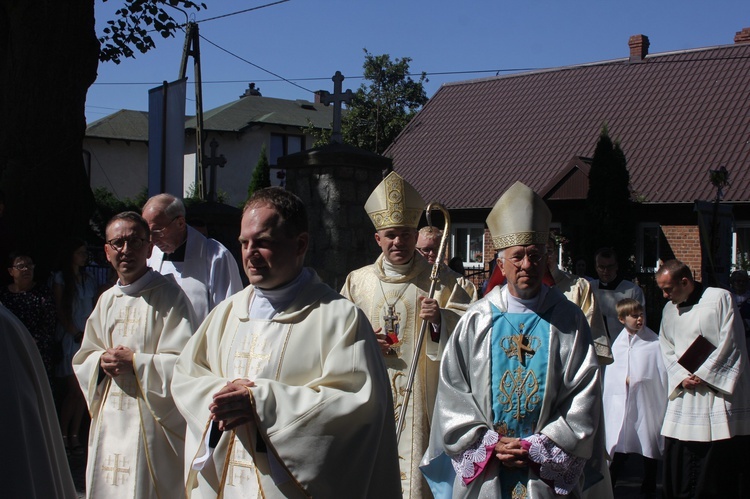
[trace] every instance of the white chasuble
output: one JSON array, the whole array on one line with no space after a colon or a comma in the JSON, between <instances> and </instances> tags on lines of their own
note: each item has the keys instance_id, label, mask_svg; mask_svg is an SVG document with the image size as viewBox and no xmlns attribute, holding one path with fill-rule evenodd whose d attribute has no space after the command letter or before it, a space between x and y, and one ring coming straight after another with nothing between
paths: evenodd
<instances>
[{"instance_id":1,"label":"white chasuble","mask_svg":"<svg viewBox=\"0 0 750 499\"><path fill-rule=\"evenodd\" d=\"M382 328L382 333L387 334L392 342L392 353L384 357L394 401L395 418L399 417L406 390L409 369L415 355L415 348L422 321L419 317L419 297L428 295L431 282L430 275L432 268L421 256L415 254L410 267L403 275L386 275L382 254L374 264L357 270L349 274L341 293L362 309L368 317L374 330ZM398 446L402 489L404 498L418 498L430 495L430 491L423 479L419 470L420 461L429 441L430 422L437 390L439 364L443 349L456 324L471 302L476 300L476 292L473 285L448 268L441 270L434 297L438 302L441 309L441 322L438 342L432 340L433 326L428 324Z\"/></svg>"},{"instance_id":2,"label":"white chasuble","mask_svg":"<svg viewBox=\"0 0 750 499\"><path fill-rule=\"evenodd\" d=\"M173 387L175 402L188 423L185 451L187 480L186 491L189 498L319 498L360 497L382 498L399 497L400 491L392 402L379 349L370 325L360 310L313 276L296 294L293 300L269 320L251 319L248 314L255 289L251 286L217 306L187 344L176 365ZM237 427L235 431L219 432L211 422L209 407L215 394L229 382L239 377L255 383L248 391L252 408L252 420Z\"/></svg>"},{"instance_id":3,"label":"white chasuble","mask_svg":"<svg viewBox=\"0 0 750 499\"><path fill-rule=\"evenodd\" d=\"M87 498L157 498L174 497L174 491L182 488L184 483L182 471L185 423L173 403L170 387L173 368L178 355L192 334L194 321L193 310L187 298L171 277L164 277L151 271L141 278L149 282L137 291L130 290L128 295L118 286L109 289L101 297L87 323L81 348L74 358L73 367L87 402L92 419L87 466ZM133 372L121 374L112 378L103 374L100 368L101 356L108 348L126 347L133 351Z\"/></svg>"}]
</instances>

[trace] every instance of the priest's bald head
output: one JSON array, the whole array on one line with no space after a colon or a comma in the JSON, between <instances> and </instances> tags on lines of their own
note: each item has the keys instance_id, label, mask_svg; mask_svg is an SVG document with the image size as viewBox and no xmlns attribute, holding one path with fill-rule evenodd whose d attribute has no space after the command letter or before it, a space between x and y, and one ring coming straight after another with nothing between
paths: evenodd
<instances>
[{"instance_id":1,"label":"priest's bald head","mask_svg":"<svg viewBox=\"0 0 750 499\"><path fill-rule=\"evenodd\" d=\"M297 277L302 270L309 241L307 212L303 202L295 194L278 187L269 187L255 192L246 203L243 212L239 241L241 245L243 267L251 284L261 289L274 289L289 283Z\"/></svg>"}]
</instances>

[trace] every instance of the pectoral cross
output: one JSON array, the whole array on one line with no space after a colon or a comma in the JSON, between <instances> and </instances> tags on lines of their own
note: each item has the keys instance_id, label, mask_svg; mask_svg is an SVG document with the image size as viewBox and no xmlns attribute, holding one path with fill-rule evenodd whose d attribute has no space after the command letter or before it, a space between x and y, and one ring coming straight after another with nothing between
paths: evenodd
<instances>
[{"instance_id":1,"label":"pectoral cross","mask_svg":"<svg viewBox=\"0 0 750 499\"><path fill-rule=\"evenodd\" d=\"M524 323L519 324L519 328L520 334L511 336L511 340L515 345L518 358L522 365L525 366L525 362L526 360L525 355L527 354L531 357L536 353L529 345L529 341L527 337L523 334L523 330L525 326Z\"/></svg>"},{"instance_id":2,"label":"pectoral cross","mask_svg":"<svg viewBox=\"0 0 750 499\"><path fill-rule=\"evenodd\" d=\"M130 467L125 467L126 462L124 458L122 458L120 454L114 454L114 464L112 456L108 456L104 465L102 465L102 471L109 472L106 477L111 478L110 484L115 486L122 485L124 481L123 473L129 475L130 471Z\"/></svg>"},{"instance_id":3,"label":"pectoral cross","mask_svg":"<svg viewBox=\"0 0 750 499\"><path fill-rule=\"evenodd\" d=\"M385 327L385 334L391 334L398 335L398 329L399 317L395 311L395 306L387 305L387 314L383 316L384 323Z\"/></svg>"}]
</instances>

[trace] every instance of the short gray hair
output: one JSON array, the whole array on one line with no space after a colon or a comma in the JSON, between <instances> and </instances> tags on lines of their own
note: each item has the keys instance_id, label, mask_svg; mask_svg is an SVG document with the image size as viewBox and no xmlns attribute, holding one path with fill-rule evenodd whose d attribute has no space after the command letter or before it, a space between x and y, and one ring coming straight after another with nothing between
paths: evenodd
<instances>
[{"instance_id":1,"label":"short gray hair","mask_svg":"<svg viewBox=\"0 0 750 499\"><path fill-rule=\"evenodd\" d=\"M179 217L186 217L186 210L182 201L174 195L166 193L162 193L154 196L149 199L144 206L144 210L152 205L157 204L163 206L163 211L166 216L171 219Z\"/></svg>"}]
</instances>

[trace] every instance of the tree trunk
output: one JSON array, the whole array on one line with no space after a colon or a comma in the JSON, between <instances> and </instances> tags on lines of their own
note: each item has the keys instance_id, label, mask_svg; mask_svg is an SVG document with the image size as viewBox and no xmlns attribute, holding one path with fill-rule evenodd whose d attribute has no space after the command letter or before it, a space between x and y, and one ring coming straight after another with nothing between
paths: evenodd
<instances>
[{"instance_id":1,"label":"tree trunk","mask_svg":"<svg viewBox=\"0 0 750 499\"><path fill-rule=\"evenodd\" d=\"M0 126L0 186L6 197L5 222L15 246L29 252L37 262L37 281L44 282L56 256L60 241L68 236L86 236L93 201L82 156L82 143L85 132L85 102L87 90L96 78L99 48L94 25L94 0L1 0L0 5ZM7 255L0 255L4 261Z\"/></svg>"}]
</instances>

